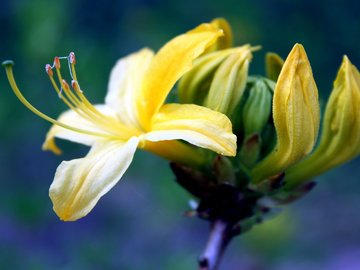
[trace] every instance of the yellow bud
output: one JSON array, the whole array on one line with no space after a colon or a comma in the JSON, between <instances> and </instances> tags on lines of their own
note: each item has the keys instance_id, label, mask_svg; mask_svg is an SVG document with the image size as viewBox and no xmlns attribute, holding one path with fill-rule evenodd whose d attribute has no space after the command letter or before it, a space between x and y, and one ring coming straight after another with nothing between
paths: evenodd
<instances>
[{"instance_id":1,"label":"yellow bud","mask_svg":"<svg viewBox=\"0 0 360 270\"><path fill-rule=\"evenodd\" d=\"M308 58L302 45L296 44L291 51L284 64L275 87L273 99L273 119L277 137L277 142L273 151L252 169L251 174L253 183L257 183L267 178L280 173L306 156L312 150L317 138L319 123L319 114L318 93Z\"/></svg>"},{"instance_id":2,"label":"yellow bud","mask_svg":"<svg viewBox=\"0 0 360 270\"><path fill-rule=\"evenodd\" d=\"M289 189L297 186L312 177L350 160L360 154L360 74L356 67L352 65L348 58L344 56L342 64L339 70L329 99L325 111L321 138L319 144L310 157L290 168L286 172L286 182Z\"/></svg>"},{"instance_id":3,"label":"yellow bud","mask_svg":"<svg viewBox=\"0 0 360 270\"><path fill-rule=\"evenodd\" d=\"M178 86L178 95L181 103L192 103L202 105L209 91L210 84L215 72L222 62L230 55L235 52L239 50L239 48L234 48L213 52L202 56L196 60L194 62L192 69L183 76L180 80Z\"/></svg>"},{"instance_id":4,"label":"yellow bud","mask_svg":"<svg viewBox=\"0 0 360 270\"><path fill-rule=\"evenodd\" d=\"M228 56L221 64L215 73L212 81L207 98L204 104L207 107L230 116L243 95L245 89L247 78L249 65L252 57L251 48L248 44L241 47L235 52Z\"/></svg>"},{"instance_id":5,"label":"yellow bud","mask_svg":"<svg viewBox=\"0 0 360 270\"><path fill-rule=\"evenodd\" d=\"M243 46L209 53L199 58L195 61L192 69L183 76L178 85L178 95L181 103L190 103L207 106L212 109L229 115L233 110L239 101L245 88L249 64L252 57L250 44Z\"/></svg>"},{"instance_id":6,"label":"yellow bud","mask_svg":"<svg viewBox=\"0 0 360 270\"><path fill-rule=\"evenodd\" d=\"M282 67L284 63L283 59L278 55L275 53L267 53L265 57L265 61L266 75L268 78L276 82L281 71Z\"/></svg>"}]
</instances>

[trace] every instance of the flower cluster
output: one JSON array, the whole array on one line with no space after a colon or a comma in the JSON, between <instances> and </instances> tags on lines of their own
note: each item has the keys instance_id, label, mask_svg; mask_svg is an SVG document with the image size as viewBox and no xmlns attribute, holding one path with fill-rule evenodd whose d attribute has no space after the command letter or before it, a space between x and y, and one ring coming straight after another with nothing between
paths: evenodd
<instances>
[{"instance_id":1,"label":"flower cluster","mask_svg":"<svg viewBox=\"0 0 360 270\"><path fill-rule=\"evenodd\" d=\"M76 220L88 214L100 198L118 182L129 166L137 148L147 150L169 160L179 183L200 200L195 212L201 217L212 220L222 218L235 224L253 217L258 218L270 209L262 204L260 199L267 198L277 202L287 202L304 194L310 187L309 183L314 176L350 160L360 153L360 74L345 55L324 113L320 139L317 144L320 122L320 112L317 89L308 58L302 45L296 43L285 60L273 53L266 54L266 76L250 76L248 72L253 53L259 49L248 44L233 48L231 27L225 19L215 19L171 40L156 53L146 48L119 60L112 71L104 104L94 105L86 98L78 80L75 69L76 61L74 52L66 57L55 57L53 65L46 65L46 71L57 94L69 109L56 120L41 112L28 102L18 88L13 77L11 60L3 63L12 89L21 102L33 112L53 124L46 137L43 148L58 154L62 153L55 143L55 137L91 146L89 153L83 158L62 162L56 171L54 180L50 188L50 196L56 213L63 220ZM179 79L177 90L179 104L165 104L166 97ZM66 61L70 69L71 83L64 81L61 72L61 61Z\"/></svg>"}]
</instances>

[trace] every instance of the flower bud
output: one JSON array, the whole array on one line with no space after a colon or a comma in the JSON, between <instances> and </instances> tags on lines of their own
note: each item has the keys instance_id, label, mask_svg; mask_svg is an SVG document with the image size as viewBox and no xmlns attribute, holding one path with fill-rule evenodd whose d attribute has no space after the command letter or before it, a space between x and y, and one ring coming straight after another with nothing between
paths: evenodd
<instances>
[{"instance_id":1,"label":"flower bud","mask_svg":"<svg viewBox=\"0 0 360 270\"><path fill-rule=\"evenodd\" d=\"M249 168L253 166L257 161L259 158L261 147L261 139L259 134L255 133L254 134L247 137L245 139L239 152L238 157L242 165L243 164Z\"/></svg>"},{"instance_id":2,"label":"flower bud","mask_svg":"<svg viewBox=\"0 0 360 270\"><path fill-rule=\"evenodd\" d=\"M272 90L267 82L259 77L255 82L249 90L249 96L245 103L242 114L244 126L244 137L246 138L251 135L255 133L260 134L267 123L269 119L271 112L271 108Z\"/></svg>"},{"instance_id":3,"label":"flower bud","mask_svg":"<svg viewBox=\"0 0 360 270\"><path fill-rule=\"evenodd\" d=\"M360 154L360 74L356 67L352 65L348 58L344 56L342 64L338 72L330 97L326 106L323 122L322 133L319 144L313 153L305 160L293 166L286 171L286 176L287 188L292 188L297 186L308 180L312 177L320 174L332 168L348 161Z\"/></svg>"},{"instance_id":4,"label":"flower bud","mask_svg":"<svg viewBox=\"0 0 360 270\"><path fill-rule=\"evenodd\" d=\"M271 112L271 104L273 88L272 82L264 78L259 78L255 77L248 80L248 85L246 89L247 93L246 94L247 97L243 104L241 112L241 119L233 121L236 128L236 122L241 122L241 126L242 130L239 131L243 138L244 138L238 156L241 163L250 168L259 160L263 141L262 134L263 130L269 123ZM265 143L269 143L265 138Z\"/></svg>"},{"instance_id":5,"label":"flower bud","mask_svg":"<svg viewBox=\"0 0 360 270\"><path fill-rule=\"evenodd\" d=\"M250 45L245 45L238 50L227 57L221 64L215 73L211 83L208 95L204 104L207 107L225 114L230 117L241 98L244 92L248 75L249 64L252 57Z\"/></svg>"},{"instance_id":6,"label":"flower bud","mask_svg":"<svg viewBox=\"0 0 360 270\"><path fill-rule=\"evenodd\" d=\"M276 82L281 71L284 61L280 56L275 53L267 53L265 57L265 62L266 76L270 79Z\"/></svg>"},{"instance_id":7,"label":"flower bud","mask_svg":"<svg viewBox=\"0 0 360 270\"><path fill-rule=\"evenodd\" d=\"M194 62L192 69L183 76L179 82L178 87L178 92L179 98L181 103L185 103L202 105L208 93L212 78L213 78L216 71L222 62L233 53L240 48L231 49L223 50L210 53L202 56L196 60Z\"/></svg>"},{"instance_id":8,"label":"flower bud","mask_svg":"<svg viewBox=\"0 0 360 270\"><path fill-rule=\"evenodd\" d=\"M276 84L273 99L273 119L277 137L276 145L272 152L252 169L251 174L253 183L257 183L272 176L283 172L290 166L301 160L312 150L317 138L319 123L319 114L318 93L309 62L304 49L302 45L296 44L291 51L284 64Z\"/></svg>"},{"instance_id":9,"label":"flower bud","mask_svg":"<svg viewBox=\"0 0 360 270\"><path fill-rule=\"evenodd\" d=\"M214 159L213 166L213 172L216 178L217 182L217 183L221 183L234 184L236 179L234 166L232 164L229 158L224 156L219 155Z\"/></svg>"}]
</instances>

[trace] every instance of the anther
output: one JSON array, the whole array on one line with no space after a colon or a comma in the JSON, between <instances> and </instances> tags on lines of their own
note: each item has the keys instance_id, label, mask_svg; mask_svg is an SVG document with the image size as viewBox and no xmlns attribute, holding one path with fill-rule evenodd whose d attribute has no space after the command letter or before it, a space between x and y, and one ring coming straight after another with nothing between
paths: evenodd
<instances>
[{"instance_id":1,"label":"anther","mask_svg":"<svg viewBox=\"0 0 360 270\"><path fill-rule=\"evenodd\" d=\"M71 84L73 89L76 91L78 91L82 93L84 91L81 90L79 85L77 81L76 80L72 80Z\"/></svg>"},{"instance_id":2,"label":"anther","mask_svg":"<svg viewBox=\"0 0 360 270\"><path fill-rule=\"evenodd\" d=\"M60 61L59 57L56 56L54 59L54 65L56 69L60 69L61 65L60 66Z\"/></svg>"},{"instance_id":3,"label":"anther","mask_svg":"<svg viewBox=\"0 0 360 270\"><path fill-rule=\"evenodd\" d=\"M68 83L63 79L62 82L62 88L64 88L64 90L69 91L70 91L70 88Z\"/></svg>"},{"instance_id":4,"label":"anther","mask_svg":"<svg viewBox=\"0 0 360 270\"><path fill-rule=\"evenodd\" d=\"M53 76L53 73L51 65L47 64L46 63L45 69L47 74L51 77Z\"/></svg>"},{"instance_id":5,"label":"anther","mask_svg":"<svg viewBox=\"0 0 360 270\"><path fill-rule=\"evenodd\" d=\"M74 52L70 52L69 56L69 60L70 64L76 64L75 52L74 54Z\"/></svg>"},{"instance_id":6,"label":"anther","mask_svg":"<svg viewBox=\"0 0 360 270\"><path fill-rule=\"evenodd\" d=\"M13 67L14 66L14 62L11 60L6 60L2 62L2 66L5 68Z\"/></svg>"}]
</instances>

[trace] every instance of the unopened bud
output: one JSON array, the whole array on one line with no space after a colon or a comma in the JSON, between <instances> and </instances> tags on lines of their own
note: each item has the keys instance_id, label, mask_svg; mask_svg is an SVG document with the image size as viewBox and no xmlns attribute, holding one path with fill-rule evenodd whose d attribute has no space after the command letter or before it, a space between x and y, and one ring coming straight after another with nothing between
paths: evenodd
<instances>
[{"instance_id":1,"label":"unopened bud","mask_svg":"<svg viewBox=\"0 0 360 270\"><path fill-rule=\"evenodd\" d=\"M257 78L252 86L249 90L249 96L245 103L243 110L242 115L244 126L244 137L246 138L251 135L256 133L260 134L265 126L268 122L271 114L271 106L272 94L273 90L268 82L261 78Z\"/></svg>"},{"instance_id":2,"label":"unopened bud","mask_svg":"<svg viewBox=\"0 0 360 270\"><path fill-rule=\"evenodd\" d=\"M257 183L272 176L283 172L289 167L297 163L311 152L316 142L319 126L319 120L320 116L318 100L318 93L309 62L304 49L302 45L296 44L291 51L284 64L276 84L273 99L273 119L277 137L277 142L275 147L272 152L253 168L251 174L253 183Z\"/></svg>"},{"instance_id":3,"label":"unopened bud","mask_svg":"<svg viewBox=\"0 0 360 270\"><path fill-rule=\"evenodd\" d=\"M248 45L244 45L238 51L231 54L223 61L215 73L211 83L208 95L204 106L225 114L230 117L238 104L244 92L248 75L248 70L251 58L252 58L251 47Z\"/></svg>"},{"instance_id":4,"label":"unopened bud","mask_svg":"<svg viewBox=\"0 0 360 270\"><path fill-rule=\"evenodd\" d=\"M212 52L201 57L196 61L193 67L180 81L178 87L179 98L182 103L192 103L202 105L226 114L229 116L231 114L241 98L245 88L249 63L252 57L251 49L250 45L245 45L241 47Z\"/></svg>"},{"instance_id":5,"label":"unopened bud","mask_svg":"<svg viewBox=\"0 0 360 270\"><path fill-rule=\"evenodd\" d=\"M259 134L256 133L246 137L240 150L238 155L240 162L249 168L251 168L257 161L259 159L261 147L261 138Z\"/></svg>"},{"instance_id":6,"label":"unopened bud","mask_svg":"<svg viewBox=\"0 0 360 270\"><path fill-rule=\"evenodd\" d=\"M202 105L209 91L210 85L216 71L222 62L230 55L236 51L235 49L227 49L207 54L195 60L192 69L183 76L179 82L178 87L178 92L179 98L181 103L185 103Z\"/></svg>"},{"instance_id":7,"label":"unopened bud","mask_svg":"<svg viewBox=\"0 0 360 270\"><path fill-rule=\"evenodd\" d=\"M234 184L236 178L235 173L234 167L228 157L218 155L215 159L213 163L213 169L218 183L223 183Z\"/></svg>"},{"instance_id":8,"label":"unopened bud","mask_svg":"<svg viewBox=\"0 0 360 270\"><path fill-rule=\"evenodd\" d=\"M286 175L287 188L292 189L313 177L352 159L360 154L360 74L356 67L352 64L345 55L338 72L331 95L326 106L323 122L323 126L320 141L314 152L306 159L287 170Z\"/></svg>"}]
</instances>

